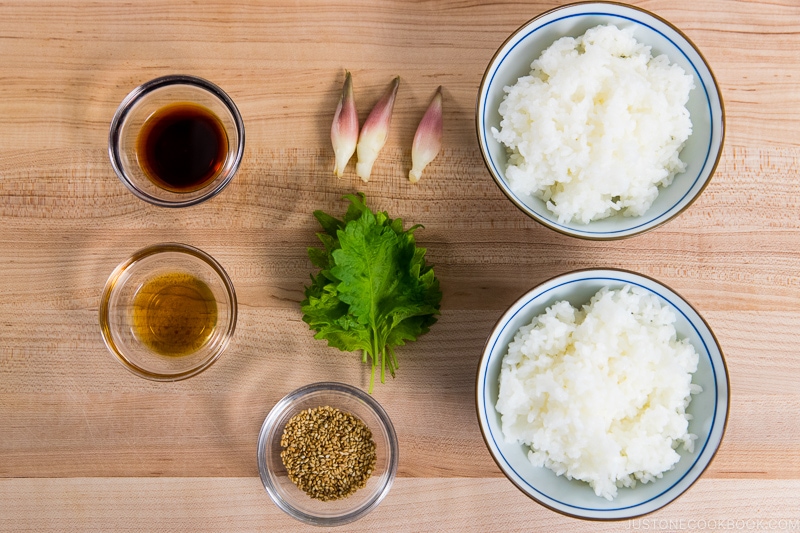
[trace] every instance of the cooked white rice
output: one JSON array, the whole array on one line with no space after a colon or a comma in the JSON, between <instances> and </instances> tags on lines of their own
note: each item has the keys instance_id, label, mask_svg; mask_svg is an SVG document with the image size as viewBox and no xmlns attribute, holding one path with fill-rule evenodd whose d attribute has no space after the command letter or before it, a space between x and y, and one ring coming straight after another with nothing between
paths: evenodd
<instances>
[{"instance_id":1,"label":"cooked white rice","mask_svg":"<svg viewBox=\"0 0 800 533\"><path fill-rule=\"evenodd\" d=\"M496 140L506 145L509 155L506 177L512 190L521 195L532 195L543 200L560 222L575 221L586 223L622 212L626 217L643 215L658 196L658 186L666 187L687 165L678 157L693 128L686 104L694 85L693 78L664 55L652 58L649 47L635 41L633 28L620 29L612 25L594 27L578 38L565 37L556 41L531 64L531 73L504 89L507 94L498 109L502 118L500 130L491 128Z\"/></svg>"},{"instance_id":2,"label":"cooked white rice","mask_svg":"<svg viewBox=\"0 0 800 533\"><path fill-rule=\"evenodd\" d=\"M692 451L696 436L688 432L688 407L692 394L702 390L691 382L700 357L687 339L677 340L674 326L675 316L670 308L662 305L655 295L637 287L626 286L619 290L601 289L581 311L564 301L555 304L517 332L502 363L496 409L501 415L502 431L507 442L521 442L529 447L528 458L535 466L545 466L560 475L588 482L598 496L611 500L616 496L618 487L634 487L637 481L648 483L673 468L681 457L675 450L681 443L687 451Z\"/></svg>"}]
</instances>

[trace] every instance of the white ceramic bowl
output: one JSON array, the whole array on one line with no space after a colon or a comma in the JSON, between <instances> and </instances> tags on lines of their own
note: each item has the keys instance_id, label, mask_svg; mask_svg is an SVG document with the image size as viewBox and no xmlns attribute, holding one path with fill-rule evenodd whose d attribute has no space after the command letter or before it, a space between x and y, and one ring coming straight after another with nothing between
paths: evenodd
<instances>
[{"instance_id":1,"label":"white ceramic bowl","mask_svg":"<svg viewBox=\"0 0 800 533\"><path fill-rule=\"evenodd\" d=\"M673 291L655 280L627 271L604 269L576 271L556 277L539 285L517 300L502 316L488 338L477 372L476 403L480 427L490 453L507 478L524 493L546 507L569 516L598 520L621 520L644 515L665 506L683 493L697 480L713 458L723 438L729 407L729 384L726 366L720 347L708 325L691 305ZM527 457L528 446L517 443L506 443L502 434L500 416L495 409L499 386L498 382L502 360L517 330L558 300L567 300L574 306L584 305L601 287L620 288L627 284L640 287L655 294L674 310L677 320L675 325L679 338L688 338L700 356L698 368L693 377L693 383L700 385L704 391L694 395L687 411L693 416L688 430L698 436L693 453L678 448L681 458L673 469L654 482L621 489L613 502L597 496L587 483L558 476L548 468L532 466Z\"/></svg>"},{"instance_id":2,"label":"white ceramic bowl","mask_svg":"<svg viewBox=\"0 0 800 533\"><path fill-rule=\"evenodd\" d=\"M479 89L476 113L476 123L479 145L487 168L499 187L519 209L547 227L565 234L586 239L605 240L629 237L657 227L678 215L696 199L707 185L718 164L724 139L724 108L716 81L701 53L682 32L660 17L639 8L604 2L586 2L559 7L534 18L515 31L498 50L488 65ZM566 36L577 37L599 24L613 24L621 28L633 27L635 39L652 47L652 55L666 54L672 63L676 63L694 77L695 89L691 91L687 108L691 115L693 131L681 153L681 159L688 164L686 171L676 176L670 187L662 188L656 201L644 215L637 217L615 216L585 224L576 222L560 223L542 200L529 195L519 195L510 189L505 177L507 155L505 146L495 140L491 132L492 127L499 128L501 118L498 109L505 95L504 87L515 84L520 77L529 74L532 62L557 39Z\"/></svg>"}]
</instances>

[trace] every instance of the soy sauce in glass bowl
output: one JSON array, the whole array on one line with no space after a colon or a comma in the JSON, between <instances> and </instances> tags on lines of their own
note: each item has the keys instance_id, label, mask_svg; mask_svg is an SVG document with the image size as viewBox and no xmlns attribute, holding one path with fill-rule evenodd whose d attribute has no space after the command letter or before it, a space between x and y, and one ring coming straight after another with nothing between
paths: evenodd
<instances>
[{"instance_id":1,"label":"soy sauce in glass bowl","mask_svg":"<svg viewBox=\"0 0 800 533\"><path fill-rule=\"evenodd\" d=\"M114 171L125 186L137 197L152 204L164 207L184 207L194 205L216 196L229 184L239 168L243 154L245 134L242 118L232 99L217 85L198 77L183 75L171 75L150 80L131 91L122 102L112 120L109 135L109 156Z\"/></svg>"}]
</instances>

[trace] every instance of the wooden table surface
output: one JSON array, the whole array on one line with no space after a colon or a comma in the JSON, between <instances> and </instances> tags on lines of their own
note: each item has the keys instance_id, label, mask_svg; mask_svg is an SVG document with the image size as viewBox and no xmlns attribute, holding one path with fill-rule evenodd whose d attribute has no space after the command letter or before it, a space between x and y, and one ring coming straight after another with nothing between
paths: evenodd
<instances>
[{"instance_id":1,"label":"wooden table surface","mask_svg":"<svg viewBox=\"0 0 800 533\"><path fill-rule=\"evenodd\" d=\"M416 234L435 266L444 294L441 320L426 337L400 350L398 378L375 388L374 397L387 409L398 432L401 451L398 479L380 507L347 530L530 531L742 529L800 530L800 89L800 4L795 0L732 1L658 0L635 2L676 24L700 47L715 73L726 105L727 136L719 169L701 198L677 219L647 234L619 242L593 243L558 235L521 214L498 190L482 163L474 130L476 91L488 60L511 31L558 2L348 0L342 1L0 2L0 530L300 530L306 528L273 506L259 481L255 457L259 427L275 402L298 385L333 379L366 388L369 373L356 354L341 353L312 338L298 308L311 267L305 248L315 244L313 209L342 213L344 194L365 191L370 205L426 227ZM504 478L483 444L474 409L474 378L483 344L496 319L519 295L545 279L575 268L617 266L655 277L684 295L711 324L727 358L732 394L727 432L714 462L687 494L644 520L594 524L561 516L528 499ZM230 274L239 298L239 322L232 344L216 365L197 377L178 383L152 383L124 371L103 346L97 321L100 291L113 268L138 248L163 241L185 242L210 252ZM136 199L114 175L107 156L108 125L119 102L135 85L167 73L190 73L215 81L237 102L246 124L247 146L239 174L222 194L203 205L170 211ZM360 182L350 165L343 180L333 177L329 129L346 68L352 71L361 121L395 74L402 79L389 140L367 185ZM409 184L410 146L417 123L437 85L444 85L444 149L418 185Z\"/></svg>"}]
</instances>

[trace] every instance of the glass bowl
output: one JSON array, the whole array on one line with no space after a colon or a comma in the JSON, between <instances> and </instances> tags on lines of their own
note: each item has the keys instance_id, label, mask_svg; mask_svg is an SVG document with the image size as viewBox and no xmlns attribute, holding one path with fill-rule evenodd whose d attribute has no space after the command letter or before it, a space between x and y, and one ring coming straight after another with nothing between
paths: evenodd
<instances>
[{"instance_id":1,"label":"glass bowl","mask_svg":"<svg viewBox=\"0 0 800 533\"><path fill-rule=\"evenodd\" d=\"M243 155L245 134L242 118L232 99L218 86L202 78L185 75L169 75L148 81L131 91L121 103L112 120L109 136L109 154L112 166L118 177L129 190L140 199L159 206L168 207L184 207L199 203L216 195L231 181L239 166ZM146 158L139 138L142 131L147 129L148 120L163 114L171 106L188 106L195 110L199 109L212 121L214 129L218 129L220 157L215 159L214 169L194 187L170 191L164 183L158 184L159 180L148 177ZM176 145L170 146L170 154L186 149L184 136L176 149ZM186 161L177 160L185 166Z\"/></svg>"},{"instance_id":2,"label":"glass bowl","mask_svg":"<svg viewBox=\"0 0 800 533\"><path fill-rule=\"evenodd\" d=\"M265 489L277 506L295 519L317 526L338 526L357 520L378 506L390 489L397 471L398 461L398 442L392 423L384 410L376 400L360 389L342 383L324 382L305 386L290 393L276 404L265 419L259 435L257 456L260 476ZM376 465L365 487L342 499L331 501L321 501L312 498L298 488L289 478L281 458L281 438L287 421L302 410L322 407L329 406L351 414L362 420L371 431L376 447Z\"/></svg>"},{"instance_id":3,"label":"glass bowl","mask_svg":"<svg viewBox=\"0 0 800 533\"><path fill-rule=\"evenodd\" d=\"M143 248L119 265L110 276L102 293L99 318L103 340L110 351L124 367L138 376L157 381L175 381L191 377L203 371L216 361L229 344L235 329L237 314L237 300L231 280L218 262L201 250L184 244L166 243Z\"/></svg>"}]
</instances>

